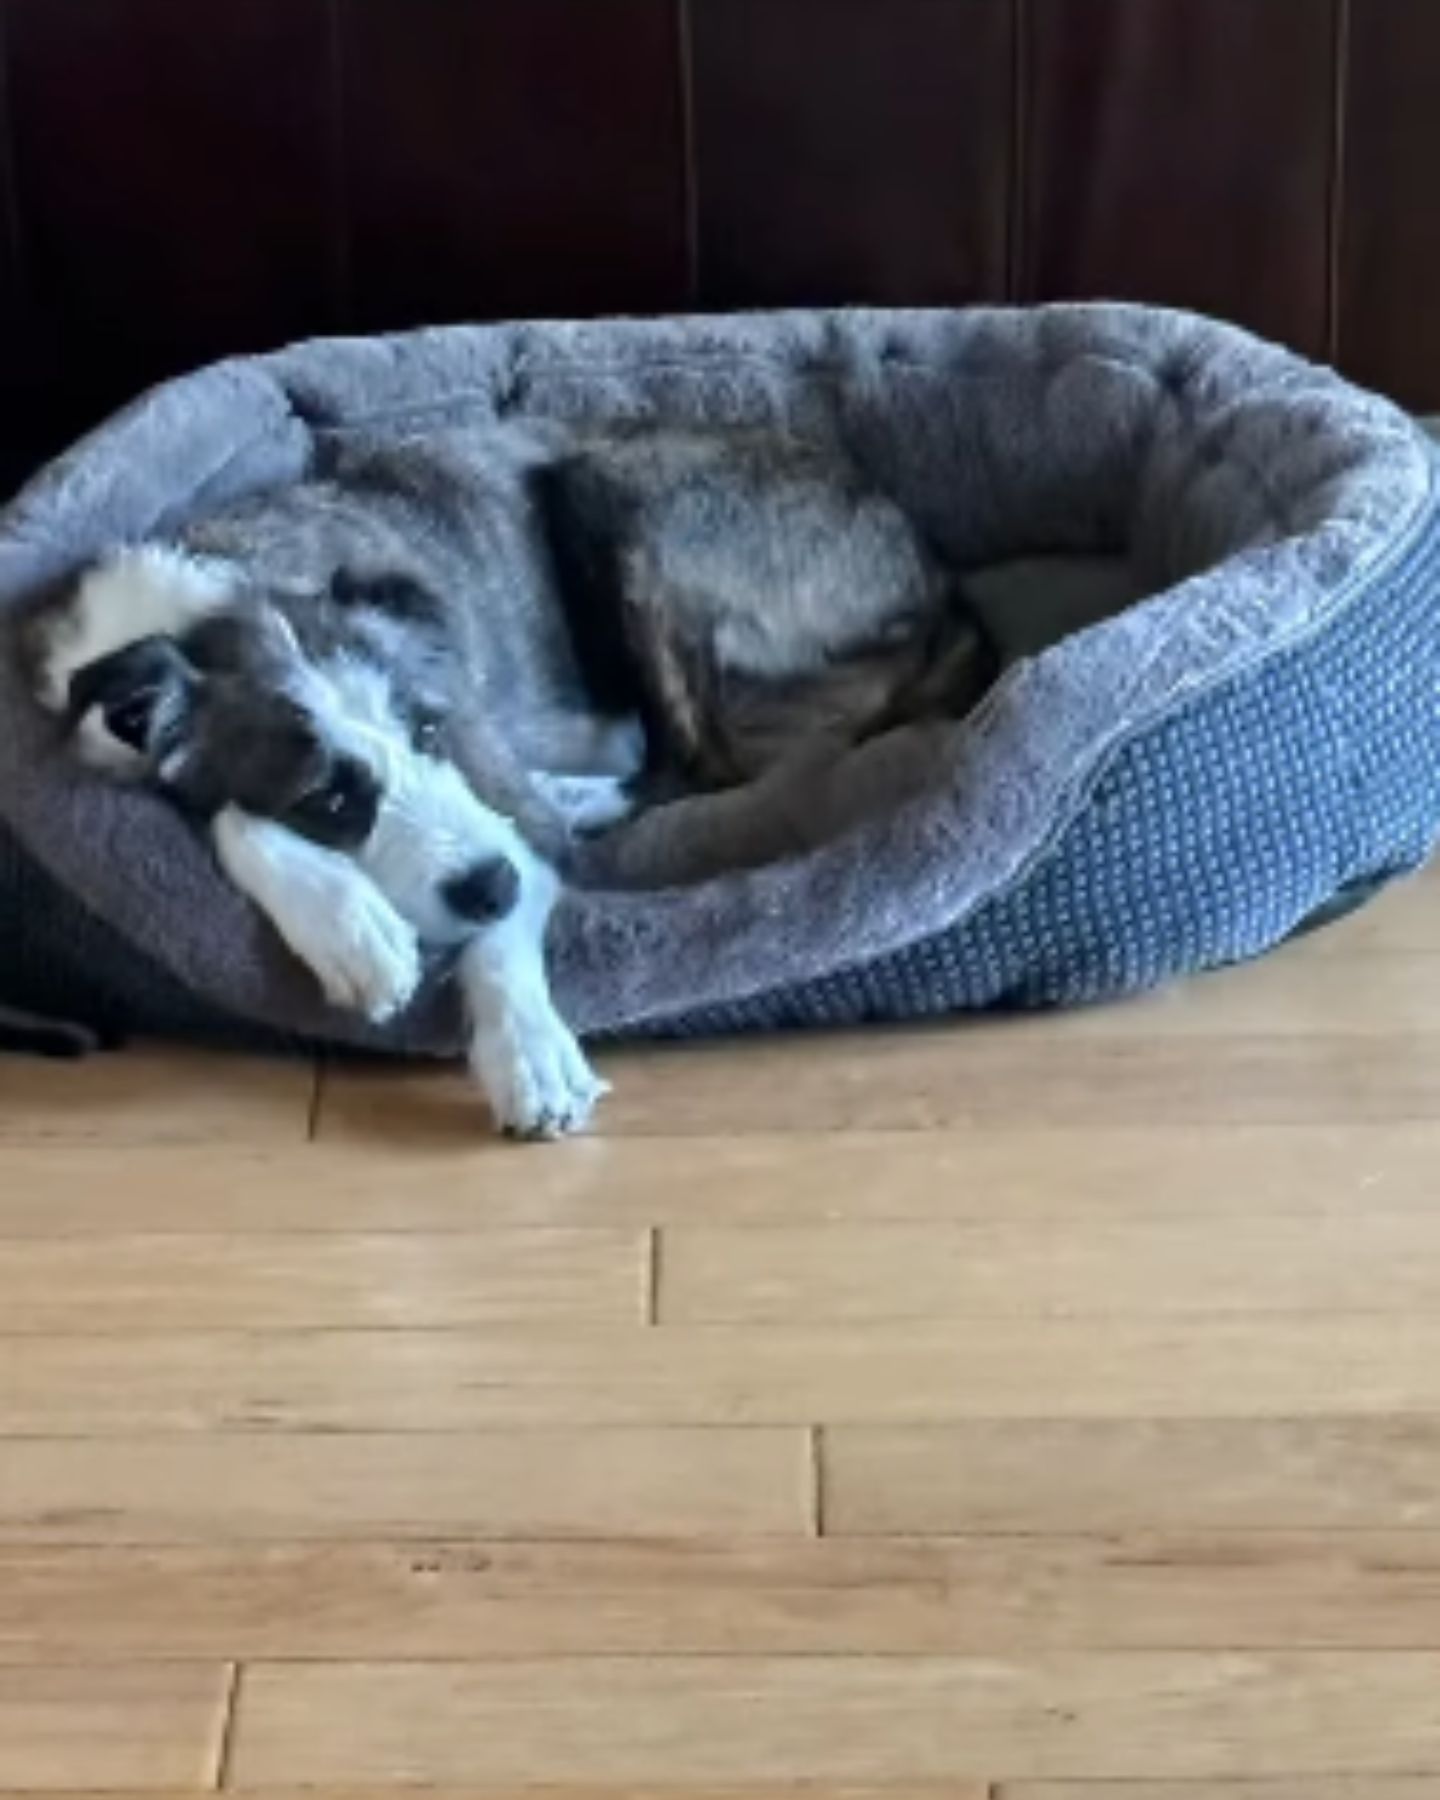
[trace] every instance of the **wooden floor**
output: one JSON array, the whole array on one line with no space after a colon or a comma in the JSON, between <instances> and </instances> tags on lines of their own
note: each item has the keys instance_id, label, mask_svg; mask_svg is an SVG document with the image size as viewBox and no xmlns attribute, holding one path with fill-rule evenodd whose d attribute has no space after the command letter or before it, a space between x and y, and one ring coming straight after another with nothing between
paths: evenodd
<instances>
[{"instance_id":1,"label":"wooden floor","mask_svg":"<svg viewBox=\"0 0 1440 1800\"><path fill-rule=\"evenodd\" d=\"M1129 1007L1052 1020L620 1055L600 1136L559 1149L494 1145L475 1101L452 1076L271 1064L149 1049L71 1069L0 1063L0 1789L378 1794L403 1787L541 1800L1419 1800L1440 1795L1440 879L1265 963Z\"/></svg>"}]
</instances>

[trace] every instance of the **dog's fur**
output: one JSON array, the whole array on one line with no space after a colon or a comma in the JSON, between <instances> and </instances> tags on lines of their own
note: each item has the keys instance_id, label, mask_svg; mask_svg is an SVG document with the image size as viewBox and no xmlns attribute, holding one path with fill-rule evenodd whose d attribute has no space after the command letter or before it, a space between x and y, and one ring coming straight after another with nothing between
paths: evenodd
<instances>
[{"instance_id":1,"label":"dog's fur","mask_svg":"<svg viewBox=\"0 0 1440 1800\"><path fill-rule=\"evenodd\" d=\"M471 1063L502 1127L525 1136L555 1135L582 1125L601 1089L548 995L542 941L561 878L582 868L581 836L624 817L637 779L653 793L749 780L822 735L840 746L924 710L968 707L991 673L978 634L904 515L834 456L767 434L634 431L552 440L487 432L483 460L466 432L339 453L322 476L203 521L173 543L128 547L103 561L35 619L31 645L40 700L69 721L79 753L114 776L149 779L208 822L221 866L262 908L335 1002L383 1020L407 1005L421 976L421 947L453 951L473 1023Z\"/></svg>"}]
</instances>

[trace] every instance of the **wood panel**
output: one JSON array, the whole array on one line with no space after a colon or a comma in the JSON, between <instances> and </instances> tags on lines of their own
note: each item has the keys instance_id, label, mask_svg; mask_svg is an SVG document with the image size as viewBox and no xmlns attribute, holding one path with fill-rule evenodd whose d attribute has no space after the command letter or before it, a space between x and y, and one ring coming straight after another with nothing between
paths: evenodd
<instances>
[{"instance_id":1,"label":"wood panel","mask_svg":"<svg viewBox=\"0 0 1440 1800\"><path fill-rule=\"evenodd\" d=\"M1389 1413L1440 1415L1440 1322L1433 1318L1317 1315L1310 1318L1024 1319L884 1325L664 1327L661 1331L503 1328L482 1333L452 1331L23 1338L0 1347L0 1431L10 1435L73 1435L116 1440L112 1454L123 1459L130 1437L193 1432L458 1432L536 1426L801 1425L816 1422L926 1425L961 1420L1174 1418L1377 1418Z\"/></svg>"},{"instance_id":2,"label":"wood panel","mask_svg":"<svg viewBox=\"0 0 1440 1800\"><path fill-rule=\"evenodd\" d=\"M1335 956L1347 959L1371 955L1380 956L1440 950L1440 883L1433 868L1415 877L1399 881L1359 911L1297 944L1308 957Z\"/></svg>"},{"instance_id":3,"label":"wood panel","mask_svg":"<svg viewBox=\"0 0 1440 1800\"><path fill-rule=\"evenodd\" d=\"M1440 71L1440 11L1410 0L1364 0L1352 7L1340 269L1340 354L1345 371L1423 410L1440 410L1440 221L1430 190L1430 173L1440 156L1440 117L1434 103Z\"/></svg>"},{"instance_id":4,"label":"wood panel","mask_svg":"<svg viewBox=\"0 0 1440 1800\"><path fill-rule=\"evenodd\" d=\"M936 1027L799 1035L607 1052L601 1064L615 1087L597 1118L596 1131L611 1137L686 1138L898 1131L929 1133L999 1126L1021 1128L1134 1127L1137 1121L1173 1129L1286 1125L1319 1128L1404 1124L1440 1117L1440 1030L1348 1030L1342 1019L1333 1029L1227 1030L1219 1018L1207 1030L1174 1030L1162 1004L1135 1003L1099 1026L1078 1015L955 1021ZM320 1136L376 1146L475 1143L478 1100L462 1078L342 1069L327 1073Z\"/></svg>"},{"instance_id":5,"label":"wood panel","mask_svg":"<svg viewBox=\"0 0 1440 1800\"><path fill-rule=\"evenodd\" d=\"M316 1081L315 1067L305 1058L261 1060L186 1048L135 1046L123 1052L57 1066L15 1056L0 1058L0 1145L102 1145L105 1153L94 1165L96 1183L89 1200L100 1203L113 1186L114 1146L152 1144L228 1146L248 1143L303 1144L308 1135Z\"/></svg>"},{"instance_id":6,"label":"wood panel","mask_svg":"<svg viewBox=\"0 0 1440 1800\"><path fill-rule=\"evenodd\" d=\"M184 1330L474 1326L501 1321L642 1322L647 1312L648 1253L644 1235L633 1231L497 1230L476 1234L306 1237L298 1234L236 1236L223 1241L196 1235L0 1241L0 1335L61 1330L78 1318L95 1334Z\"/></svg>"},{"instance_id":7,"label":"wood panel","mask_svg":"<svg viewBox=\"0 0 1440 1800\"><path fill-rule=\"evenodd\" d=\"M1060 1528L1085 1531L1421 1528L1440 1520L1440 1497L1435 1490L1440 1423L1398 1417L1372 1421L1158 1421L989 1423L922 1431L840 1428L824 1433L824 1526L835 1533L1043 1532Z\"/></svg>"},{"instance_id":8,"label":"wood panel","mask_svg":"<svg viewBox=\"0 0 1440 1800\"><path fill-rule=\"evenodd\" d=\"M993 1791L991 1800L1435 1800L1440 1794L1440 1774L1377 1780L1370 1776L1341 1776L1253 1781L1241 1779L1208 1786L1199 1794L1191 1782L1143 1781L1114 1784L1103 1782L1008 1782Z\"/></svg>"},{"instance_id":9,"label":"wood panel","mask_svg":"<svg viewBox=\"0 0 1440 1800\"><path fill-rule=\"evenodd\" d=\"M13 125L23 250L35 317L50 332L69 410L90 416L153 380L203 361L333 327L339 319L338 226L327 0L252 0L219 10L145 0L8 0Z\"/></svg>"},{"instance_id":10,"label":"wood panel","mask_svg":"<svg viewBox=\"0 0 1440 1800\"><path fill-rule=\"evenodd\" d=\"M995 1800L989 1785L963 1782L828 1785L820 1797L811 1783L772 1782L697 1786L693 1783L654 1785L574 1783L568 1781L561 1785L473 1785L437 1787L426 1784L422 1800ZM350 1783L324 1791L323 1800L418 1800L415 1788ZM312 1787L267 1787L246 1789L247 1800L322 1800L322 1794ZM146 1790L143 1800L198 1800L193 1792ZM47 1800L97 1800L94 1793L47 1792ZM109 1790L106 1800L141 1800L141 1791ZM1378 1794L1377 1800L1391 1800L1388 1787ZM1323 1792L1317 1800L1334 1800Z\"/></svg>"},{"instance_id":11,"label":"wood panel","mask_svg":"<svg viewBox=\"0 0 1440 1800\"><path fill-rule=\"evenodd\" d=\"M953 1131L746 1134L737 1108L736 1131L687 1143L682 1170L674 1144L663 1138L591 1138L528 1154L461 1128L467 1099L433 1074L424 1084L357 1076L327 1085L320 1146L268 1152L260 1142L201 1159L183 1145L126 1145L125 1181L115 1185L113 1152L97 1145L7 1143L0 1194L0 1237L148 1234L470 1232L480 1223L499 1228L812 1221L1247 1219L1253 1215L1365 1219L1375 1212L1433 1212L1440 1125L1212 1129L1198 1127L994 1125ZM54 1096L46 1113L61 1117L69 1077L50 1072L42 1090ZM417 1129L428 1115L440 1124L429 1144ZM933 1057L942 1067L948 1047L937 1037Z\"/></svg>"},{"instance_id":12,"label":"wood panel","mask_svg":"<svg viewBox=\"0 0 1440 1800\"><path fill-rule=\"evenodd\" d=\"M877 1321L968 1316L1194 1314L1425 1310L1440 1306L1440 1221L1409 1214L1375 1215L1358 1228L1352 1219L1254 1217L1232 1221L1219 1233L1212 1220L1065 1222L764 1227L678 1226L664 1232L659 1317L676 1322ZM4 1260L0 1254L0 1297L4 1291Z\"/></svg>"},{"instance_id":13,"label":"wood panel","mask_svg":"<svg viewBox=\"0 0 1440 1800\"><path fill-rule=\"evenodd\" d=\"M1404 1649L1440 1643L1440 1533L1322 1534L1270 1532L890 1540L798 1539L737 1544L440 1542L267 1545L0 1547L0 1663L237 1657L249 1660L502 1660L510 1657L771 1654L1007 1654L1059 1649Z\"/></svg>"},{"instance_id":14,"label":"wood panel","mask_svg":"<svg viewBox=\"0 0 1440 1800\"><path fill-rule=\"evenodd\" d=\"M690 262L698 248L705 304L831 299L970 300L1004 288L1011 179L1020 184L1018 282L1023 295L1114 293L1197 304L1322 351L1336 326L1346 368L1420 407L1440 407L1427 291L1440 280L1440 253L1424 178L1436 144L1429 100L1440 42L1429 8L1389 0L1013 0L691 0L692 135L685 126L682 36L670 0L488 0L337 0L346 106L339 108L330 0L251 0L216 19L169 0L9 0L14 166L0 143L0 371L9 422L0 474L9 476L139 384L189 363L346 322L390 325L441 317L682 307L693 299ZM1021 116L1016 119L1011 11L1023 19ZM694 150L695 241L687 242L687 147ZM1331 213L1343 147L1344 183L1338 242ZM351 264L361 286L359 311L345 312ZM1348 20L1346 71L1335 63L1340 19Z\"/></svg>"},{"instance_id":15,"label":"wood panel","mask_svg":"<svg viewBox=\"0 0 1440 1800\"><path fill-rule=\"evenodd\" d=\"M1296 1771L1402 1773L1440 1762L1440 1656L1423 1654L1077 1655L1009 1661L905 1658L614 1660L607 1662L253 1667L242 1683L232 1765L236 1782L463 1781L480 1761L494 1781L559 1781L578 1767L609 1781L945 1779L995 1767L1019 1775L1183 1775L1195 1778Z\"/></svg>"},{"instance_id":16,"label":"wood panel","mask_svg":"<svg viewBox=\"0 0 1440 1800\"><path fill-rule=\"evenodd\" d=\"M16 1668L0 1671L0 1787L15 1789L146 1787L208 1788L215 1778L230 1677L226 1668L174 1664L133 1667Z\"/></svg>"},{"instance_id":17,"label":"wood panel","mask_svg":"<svg viewBox=\"0 0 1440 1800\"><path fill-rule=\"evenodd\" d=\"M1127 1002L1094 1005L1050 1022L1067 1040L1141 1032L1169 1037L1207 1034L1316 1037L1372 1034L1380 1030L1426 1029L1440 1007L1440 957L1428 952L1366 955L1323 950L1319 938L1284 946L1264 958L1170 985Z\"/></svg>"},{"instance_id":18,"label":"wood panel","mask_svg":"<svg viewBox=\"0 0 1440 1800\"><path fill-rule=\"evenodd\" d=\"M851 303L957 304L1005 296L1013 86L1010 0L798 0L691 0L691 35L700 292L706 306Z\"/></svg>"},{"instance_id":19,"label":"wood panel","mask_svg":"<svg viewBox=\"0 0 1440 1800\"><path fill-rule=\"evenodd\" d=\"M1325 351L1329 324L1329 222L1335 157L1336 11L1332 0L1085 0L1026 0L1027 123L1022 214L1021 283L1023 298L1124 298L1189 306L1226 316L1309 351Z\"/></svg>"},{"instance_id":20,"label":"wood panel","mask_svg":"<svg viewBox=\"0 0 1440 1800\"><path fill-rule=\"evenodd\" d=\"M5 12L0 8L0 400L5 410L5 428L0 434L0 491L8 494L32 471L36 457L54 442L53 405L49 389L55 378L53 342L29 299L22 247L15 148L9 42Z\"/></svg>"},{"instance_id":21,"label":"wood panel","mask_svg":"<svg viewBox=\"0 0 1440 1800\"><path fill-rule=\"evenodd\" d=\"M809 1445L801 1431L540 1432L463 1436L205 1438L111 1441L11 1441L0 1460L0 1538L13 1542L165 1542L220 1537L251 1540L320 1537L461 1535L587 1537L693 1534L782 1534L808 1531L814 1505Z\"/></svg>"},{"instance_id":22,"label":"wood panel","mask_svg":"<svg viewBox=\"0 0 1440 1800\"><path fill-rule=\"evenodd\" d=\"M687 289L679 40L673 5L664 0L485 0L485 4L454 4L452 0L342 0L347 194L352 225L351 265L359 325L370 330L470 318L683 308Z\"/></svg>"}]
</instances>

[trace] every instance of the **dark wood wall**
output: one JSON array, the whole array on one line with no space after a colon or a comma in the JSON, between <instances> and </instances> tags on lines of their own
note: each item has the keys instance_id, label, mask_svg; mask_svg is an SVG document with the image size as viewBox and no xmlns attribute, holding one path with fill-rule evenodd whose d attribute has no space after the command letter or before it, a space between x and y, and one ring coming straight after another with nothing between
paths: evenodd
<instances>
[{"instance_id":1,"label":"dark wood wall","mask_svg":"<svg viewBox=\"0 0 1440 1800\"><path fill-rule=\"evenodd\" d=\"M1440 0L0 0L0 443L6 480L143 384L206 359L317 332L382 329L436 320L861 301L916 304L1107 295L1189 304L1227 315L1341 365L1415 405L1440 406Z\"/></svg>"}]
</instances>

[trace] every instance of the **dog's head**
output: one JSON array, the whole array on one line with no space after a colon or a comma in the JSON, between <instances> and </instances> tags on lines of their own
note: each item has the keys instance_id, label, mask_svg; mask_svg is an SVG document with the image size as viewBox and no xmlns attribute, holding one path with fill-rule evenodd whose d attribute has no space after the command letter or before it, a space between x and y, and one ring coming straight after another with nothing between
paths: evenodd
<instances>
[{"instance_id":1,"label":"dog's head","mask_svg":"<svg viewBox=\"0 0 1440 1800\"><path fill-rule=\"evenodd\" d=\"M183 639L153 634L78 668L70 681L67 714L83 756L109 771L151 779L193 813L208 818L229 804L282 823L327 848L359 851L375 827L384 790L363 722L347 717L341 696L308 665L281 619L261 608L221 615L196 627Z\"/></svg>"},{"instance_id":2,"label":"dog's head","mask_svg":"<svg viewBox=\"0 0 1440 1800\"><path fill-rule=\"evenodd\" d=\"M209 818L230 806L279 823L313 843L353 857L425 937L444 943L507 915L519 897L522 871L532 861L513 826L482 803L444 755L445 721L441 706L349 643L318 662L305 652L284 613L251 591L169 631L157 631L126 641L69 670L63 685L65 714L83 759L115 775L149 781L197 816Z\"/></svg>"}]
</instances>

